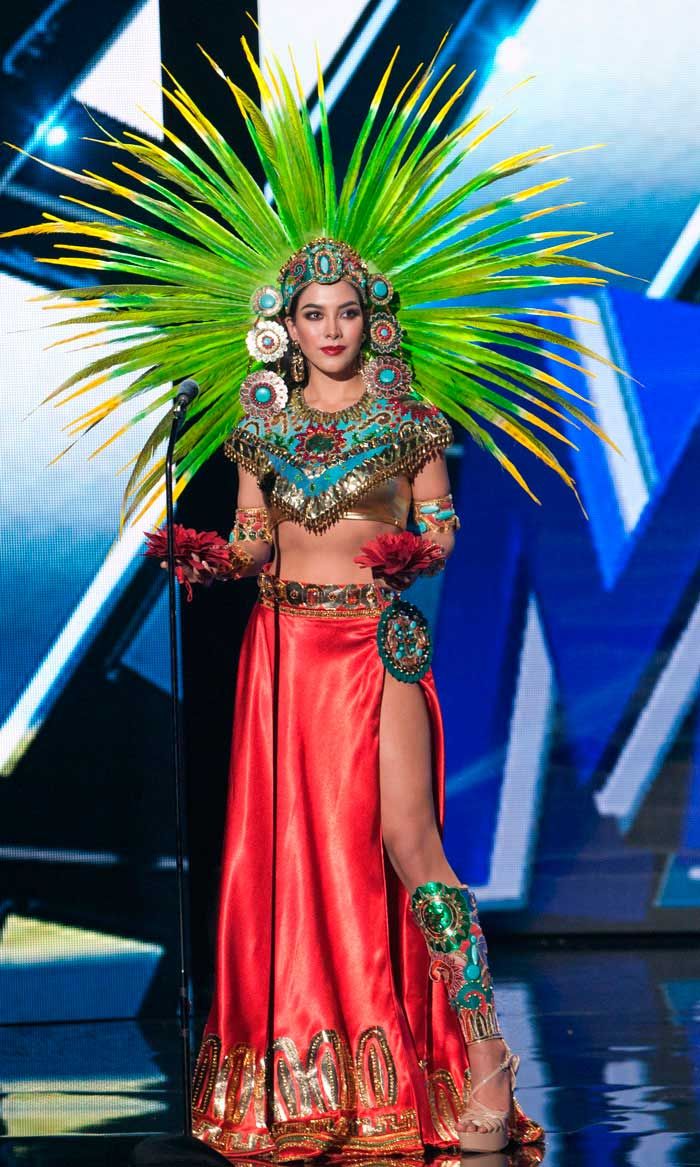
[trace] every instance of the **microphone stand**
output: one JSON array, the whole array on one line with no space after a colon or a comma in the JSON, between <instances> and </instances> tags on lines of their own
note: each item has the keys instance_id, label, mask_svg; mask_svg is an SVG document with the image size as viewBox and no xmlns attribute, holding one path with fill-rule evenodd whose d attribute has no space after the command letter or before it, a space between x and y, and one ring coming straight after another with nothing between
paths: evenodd
<instances>
[{"instance_id":1,"label":"microphone stand","mask_svg":"<svg viewBox=\"0 0 700 1167\"><path fill-rule=\"evenodd\" d=\"M184 757L179 682L180 677L174 542L173 461L176 439L185 417L188 401L183 394L178 395L172 414L172 421L165 461L168 599L171 691L171 736L174 779L176 854L180 972L178 1009L181 1043L181 1063L184 1107L183 1134L191 1137L192 1124L190 1020L191 1016L190 983L186 937L184 856L186 837L184 786Z\"/></svg>"},{"instance_id":2,"label":"microphone stand","mask_svg":"<svg viewBox=\"0 0 700 1167\"><path fill-rule=\"evenodd\" d=\"M179 694L180 686L179 647L174 543L173 462L176 439L185 418L187 408L198 392L198 384L188 378L179 386L172 412L172 421L165 461L168 596L171 693L171 734L174 781L179 960L180 964L178 1007L183 1098L184 1107L182 1134L178 1136L156 1136L140 1141L133 1150L130 1162L133 1166L171 1167L173 1153L178 1163L196 1165L229 1163L224 1157L192 1135L191 1052L190 1023L191 1019L190 974L187 947L185 888L185 863L186 835L183 734Z\"/></svg>"}]
</instances>

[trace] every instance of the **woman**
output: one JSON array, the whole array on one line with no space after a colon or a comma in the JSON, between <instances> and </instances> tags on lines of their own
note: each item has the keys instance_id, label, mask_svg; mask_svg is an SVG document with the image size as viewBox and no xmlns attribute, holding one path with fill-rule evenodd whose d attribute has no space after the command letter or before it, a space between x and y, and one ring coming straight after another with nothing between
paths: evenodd
<instances>
[{"instance_id":1,"label":"woman","mask_svg":"<svg viewBox=\"0 0 700 1167\"><path fill-rule=\"evenodd\" d=\"M329 1151L422 1152L424 1145L461 1145L463 1150L498 1150L513 1137L532 1142L544 1133L511 1105L516 1061L499 1034L477 914L441 846L444 770L440 713L431 672L412 685L386 669L376 647L377 623L391 596L357 560L362 546L383 533L405 527L410 505L427 516L431 541L449 556L457 527L443 452L452 435L444 417L406 393L391 403L368 388L359 370L368 324L361 288L343 278L331 283L301 282L289 306L286 327L306 366L293 400L268 423L242 421L228 447L241 463L233 549L249 552L237 575L264 575L261 599L249 623L240 661L219 919L216 989L195 1075L195 1132L227 1155L276 1152L293 1159ZM285 437L283 453L313 444L312 470L334 468L332 491L346 490L345 506L331 526L290 511L281 461L272 495L260 486L272 471L263 449L272 429ZM392 460L369 466L367 481L356 482L357 431L338 442L337 420L360 429L372 415L394 440ZM463 913L462 946L445 952L424 917L456 909ZM370 608L322 601L319 585L350 585L374 594ZM419 414L421 433L409 452L400 428ZM454 1011L431 989L431 975L447 979ZM478 966L470 961L466 939L470 923L478 940ZM279 588L299 592L312 581L315 592L294 604ZM456 1001L458 986L471 988L477 1010ZM273 741L270 706L277 706L277 742ZM313 244L305 252L313 276ZM478 971L476 983L460 973ZM266 1067L264 1050L275 1050Z\"/></svg>"},{"instance_id":2,"label":"woman","mask_svg":"<svg viewBox=\"0 0 700 1167\"><path fill-rule=\"evenodd\" d=\"M571 316L563 310L488 305L489 294L569 284L605 284L602 275L571 275L571 268L614 271L570 252L600 237L593 232L533 230L529 223L561 207L522 212L520 205L567 180L554 179L487 201L489 185L551 159L545 148L522 151L480 173L467 172L472 152L499 124L482 129L483 113L454 116L469 80L442 97L450 71L415 70L380 119L396 55L378 84L341 182L336 181L323 84L319 75L317 138L306 101L278 63L263 72L243 41L262 105L217 69L233 94L266 181L260 185L179 83L163 92L205 151L166 128L163 145L133 134L107 141L119 171L117 179L72 174L90 188L88 217L49 220L8 234L87 235L54 263L133 274L137 281L55 292L84 310L67 324L88 326L88 344L103 343L107 351L52 392L51 399L69 400L128 373L128 387L95 403L69 425L73 436L89 432L125 405L130 415L105 444L152 413L158 417L125 489L122 521L141 521L161 497L172 382L189 375L201 386L176 445L177 493L223 443L240 468L240 490L230 552L207 543L225 575L257 574L261 595L246 631L239 671L220 909L216 993L194 1076L196 1133L231 1157L263 1152L294 1159L324 1152L420 1153L425 1145L483 1149L542 1135L511 1099L518 1061L502 1040L475 901L443 853L444 761L440 713L431 672L427 626L417 609L392 598L417 569L435 571L449 554L457 527L444 460L452 418L531 495L536 497L492 430L541 459L574 491L575 483L546 441L573 442L556 426L572 420L610 441L574 402L580 395L543 368L539 358L591 375L549 344L618 367L542 321ZM214 560L180 561L181 579L212 578ZM422 537L406 550L409 510ZM95 207L96 190L111 196L108 208ZM563 274L541 273L561 261Z\"/></svg>"}]
</instances>

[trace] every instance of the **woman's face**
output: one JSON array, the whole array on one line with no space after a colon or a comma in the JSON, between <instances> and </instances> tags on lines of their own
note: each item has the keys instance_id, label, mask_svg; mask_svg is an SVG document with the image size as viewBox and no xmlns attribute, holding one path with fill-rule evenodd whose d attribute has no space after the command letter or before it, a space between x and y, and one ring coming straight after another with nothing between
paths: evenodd
<instances>
[{"instance_id":1,"label":"woman's face","mask_svg":"<svg viewBox=\"0 0 700 1167\"><path fill-rule=\"evenodd\" d=\"M354 375L362 343L365 324L359 294L356 288L344 281L328 285L312 283L299 294L295 318L287 317L286 324L292 340L296 341L310 365L330 376L345 377Z\"/></svg>"}]
</instances>

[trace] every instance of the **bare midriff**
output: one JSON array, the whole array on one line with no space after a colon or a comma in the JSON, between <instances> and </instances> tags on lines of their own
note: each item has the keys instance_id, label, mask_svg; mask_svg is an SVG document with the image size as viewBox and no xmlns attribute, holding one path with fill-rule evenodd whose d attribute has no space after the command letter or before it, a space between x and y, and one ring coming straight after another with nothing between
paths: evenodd
<instances>
[{"instance_id":1,"label":"bare midriff","mask_svg":"<svg viewBox=\"0 0 700 1167\"><path fill-rule=\"evenodd\" d=\"M397 533L399 528L391 523L362 519L341 519L322 533L312 533L299 524L286 520L277 525L278 550L272 562L272 571L283 578L304 582L345 584L351 582L364 583L373 582L371 568L364 568L353 562L354 556L359 555L362 545L380 534Z\"/></svg>"}]
</instances>

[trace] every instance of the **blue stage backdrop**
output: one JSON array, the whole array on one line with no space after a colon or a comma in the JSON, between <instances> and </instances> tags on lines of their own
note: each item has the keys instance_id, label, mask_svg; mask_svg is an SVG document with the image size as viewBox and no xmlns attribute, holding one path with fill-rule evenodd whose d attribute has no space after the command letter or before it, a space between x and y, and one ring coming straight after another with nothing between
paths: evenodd
<instances>
[{"instance_id":1,"label":"blue stage backdrop","mask_svg":"<svg viewBox=\"0 0 700 1167\"><path fill-rule=\"evenodd\" d=\"M656 4L562 3L454 4L453 21L411 3L350 4L329 24L321 2L293 7L267 0L258 9L263 39L285 52L285 21L292 7L303 75L310 85L311 39L317 35L330 76L329 97L340 131L362 107L396 41L430 49L453 22L451 53L462 75L478 64L471 101L494 105L494 119L517 105L519 114L494 134L475 164L547 141L565 148L604 140L607 149L572 156L540 177L572 176L565 198L588 200L590 206L561 212L566 224L614 230L589 253L648 282L617 281L610 292L542 304L576 309L578 338L624 365L637 380L624 381L595 365L595 380L567 370L575 389L591 397L623 454L607 453L584 432L571 431L580 449L565 451L581 489L581 505L536 466L528 468L539 508L458 432L449 460L463 530L446 574L415 588L436 629L436 670L447 730L448 850L461 875L476 888L492 928L519 931L698 930L700 899L700 801L698 552L700 548L700 349L697 305L680 300L694 278L686 248L700 177L690 128L697 126L698 79L679 0L664 4L664 36L649 35L660 18ZM86 463L81 444L53 466L70 413L36 406L84 358L38 330L48 316L32 298L48 287L56 273L37 264L22 242L4 241L0 250L0 281L4 329L2 458L5 535L0 545L3 659L0 675L0 904L0 1022L134 1016L169 1007L176 936L163 577L143 561L140 529L114 544L123 467L140 441L138 432ZM93 132L83 106L112 129L160 133L138 105L159 120L159 3L111 2L99 6L28 3L6 20L3 52L3 135L70 168L108 165L80 135ZM81 213L58 198L71 185L7 151L2 156L5 226L33 222L40 212ZM223 27L215 53L232 73L243 59ZM538 78L513 96L507 91L532 72Z\"/></svg>"},{"instance_id":2,"label":"blue stage backdrop","mask_svg":"<svg viewBox=\"0 0 700 1167\"><path fill-rule=\"evenodd\" d=\"M565 306L598 325L576 324L578 338L624 365L641 384L632 383L602 369L587 390L622 454L606 450L587 434L576 435L580 449L569 458L587 515L542 473L536 476L541 508L513 497L512 485L474 449L467 449L459 469L458 495L463 527L437 606L437 672L446 718L448 770L448 845L462 875L509 928L560 931L680 930L697 927L700 898L700 788L697 690L700 667L700 608L698 601L700 462L700 343L696 307L616 291L599 297L568 300Z\"/></svg>"}]
</instances>

